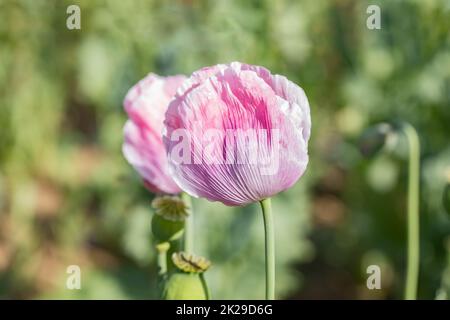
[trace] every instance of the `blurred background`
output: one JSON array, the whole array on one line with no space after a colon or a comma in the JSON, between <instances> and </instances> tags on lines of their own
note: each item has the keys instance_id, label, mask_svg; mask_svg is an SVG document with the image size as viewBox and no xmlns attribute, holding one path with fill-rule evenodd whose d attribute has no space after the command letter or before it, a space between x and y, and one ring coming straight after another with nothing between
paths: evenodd
<instances>
[{"instance_id":1,"label":"blurred background","mask_svg":"<svg viewBox=\"0 0 450 320\"><path fill-rule=\"evenodd\" d=\"M84 1L0 0L0 298L103 299L156 298L155 282L156 274L155 257L150 230L152 194L145 190L138 176L124 159L121 152L122 128L126 119L122 104L126 91L149 72L165 75L183 73L188 75L200 67L237 60L267 67L274 73L283 74L304 88L310 101L313 125L308 171L296 186L273 199L277 236L277 294L281 299L402 299L406 263L406 207L407 155L402 140L394 151L367 160L360 155L356 143L365 128L379 121L399 119L411 122L419 132L422 144L421 197L421 260L419 299L445 298L450 292L450 219L441 203L445 183L450 180L450 2L446 0L363 1L359 0L271 1L192 0L154 1ZM213 266L206 275L215 298L264 298L264 280L262 220L257 205L237 209L196 199L196 251L212 260ZM381 267L382 290L368 290L366 267L375 263ZM371 3L381 7L381 30L369 30L366 26L367 8ZM66 29L67 7L73 3L81 7L81 30ZM81 290L66 290L67 268L70 264L81 267Z\"/></svg>"}]
</instances>

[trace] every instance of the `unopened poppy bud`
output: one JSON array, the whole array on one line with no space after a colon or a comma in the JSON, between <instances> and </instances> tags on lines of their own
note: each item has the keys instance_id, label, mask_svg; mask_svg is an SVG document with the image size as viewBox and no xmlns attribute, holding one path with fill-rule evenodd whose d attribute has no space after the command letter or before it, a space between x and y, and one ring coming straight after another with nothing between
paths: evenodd
<instances>
[{"instance_id":1,"label":"unopened poppy bud","mask_svg":"<svg viewBox=\"0 0 450 320\"><path fill-rule=\"evenodd\" d=\"M381 123L377 125L369 128L368 128L362 135L359 141L359 148L362 154L367 157L371 157L381 150L385 145L387 141L389 135L395 132L391 124L385 123Z\"/></svg>"},{"instance_id":2,"label":"unopened poppy bud","mask_svg":"<svg viewBox=\"0 0 450 320\"><path fill-rule=\"evenodd\" d=\"M199 274L195 273L187 273L179 272L171 275L166 284L165 289L163 295L163 299L168 300L206 300L207 297L204 286L201 279Z\"/></svg>"}]
</instances>

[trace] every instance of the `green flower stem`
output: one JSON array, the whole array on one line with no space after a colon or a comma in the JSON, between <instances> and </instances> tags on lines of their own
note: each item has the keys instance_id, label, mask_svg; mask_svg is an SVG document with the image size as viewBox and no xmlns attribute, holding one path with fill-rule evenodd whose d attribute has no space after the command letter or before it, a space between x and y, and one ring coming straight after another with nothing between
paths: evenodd
<instances>
[{"instance_id":1,"label":"green flower stem","mask_svg":"<svg viewBox=\"0 0 450 320\"><path fill-rule=\"evenodd\" d=\"M265 262L266 284L266 300L275 300L275 248L274 231L274 227L272 213L271 202L270 198L260 201L262 210L264 222L265 240Z\"/></svg>"},{"instance_id":2,"label":"green flower stem","mask_svg":"<svg viewBox=\"0 0 450 320\"><path fill-rule=\"evenodd\" d=\"M167 253L170 248L170 246L169 242L164 242L160 243L155 246L158 253L157 259L158 269L158 285L162 290L162 285L167 275L168 268L167 267Z\"/></svg>"},{"instance_id":3,"label":"green flower stem","mask_svg":"<svg viewBox=\"0 0 450 320\"><path fill-rule=\"evenodd\" d=\"M202 284L205 293L206 299L207 300L211 300L211 294L205 278L204 275L203 271L202 273L199 274Z\"/></svg>"},{"instance_id":4,"label":"green flower stem","mask_svg":"<svg viewBox=\"0 0 450 320\"><path fill-rule=\"evenodd\" d=\"M409 145L409 165L408 174L409 178L408 183L408 248L407 269L405 291L405 300L415 300L417 297L417 293L419 270L420 249L419 238L419 185L420 163L420 144L418 135L415 129L410 124L403 124L402 128L407 138Z\"/></svg>"},{"instance_id":5,"label":"green flower stem","mask_svg":"<svg viewBox=\"0 0 450 320\"><path fill-rule=\"evenodd\" d=\"M173 271L177 270L177 269L173 262L171 258L174 253L179 252L184 250L182 241L183 242L182 237L181 239L177 239L169 242L170 246L169 250L167 252L167 270L168 274L172 273Z\"/></svg>"},{"instance_id":6,"label":"green flower stem","mask_svg":"<svg viewBox=\"0 0 450 320\"><path fill-rule=\"evenodd\" d=\"M191 197L186 193L182 192L181 196L187 207L188 216L185 223L184 240L184 251L188 253L192 253L194 249L194 221L192 203Z\"/></svg>"}]
</instances>

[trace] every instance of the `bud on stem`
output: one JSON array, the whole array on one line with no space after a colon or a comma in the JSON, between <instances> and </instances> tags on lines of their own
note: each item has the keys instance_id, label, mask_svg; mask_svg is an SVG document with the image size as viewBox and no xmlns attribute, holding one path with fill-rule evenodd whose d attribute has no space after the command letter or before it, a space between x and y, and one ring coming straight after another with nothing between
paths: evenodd
<instances>
[{"instance_id":1,"label":"bud on stem","mask_svg":"<svg viewBox=\"0 0 450 320\"><path fill-rule=\"evenodd\" d=\"M372 156L384 147L389 137L401 133L405 135L409 151L408 180L407 213L407 265L405 287L404 298L407 300L415 300L417 297L420 257L420 218L419 211L420 189L420 143L418 134L414 127L408 123L404 122L392 123L394 124L382 123L368 129L362 136L360 140L360 148L362 153L367 156Z\"/></svg>"}]
</instances>

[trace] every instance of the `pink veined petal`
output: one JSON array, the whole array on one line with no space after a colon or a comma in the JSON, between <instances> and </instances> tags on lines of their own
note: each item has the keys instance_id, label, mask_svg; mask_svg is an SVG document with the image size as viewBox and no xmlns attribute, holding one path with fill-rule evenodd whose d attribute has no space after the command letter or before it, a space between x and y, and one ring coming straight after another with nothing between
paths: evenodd
<instances>
[{"instance_id":1,"label":"pink veined petal","mask_svg":"<svg viewBox=\"0 0 450 320\"><path fill-rule=\"evenodd\" d=\"M127 122L124 128L125 140L123 146L123 153L128 162L133 166L143 179L146 187L153 192L172 193L178 193L182 191L175 183L169 174L168 169L167 157L162 140L162 134L164 115L167 109L169 103L173 98L177 89L186 78L181 75L166 77L161 77L155 74L150 73L129 90L124 100L124 107L130 119Z\"/></svg>"},{"instance_id":2,"label":"pink veined petal","mask_svg":"<svg viewBox=\"0 0 450 320\"><path fill-rule=\"evenodd\" d=\"M285 77L281 75L272 75L269 70L263 67L239 63L240 62L234 62L229 65L236 70L249 70L254 72L266 82L274 91L280 97L289 102L285 107L283 111L287 113L298 124L298 128L303 131L303 136L306 141L308 141L310 136L311 127L310 110L309 103L303 89L294 83L290 81Z\"/></svg>"},{"instance_id":3,"label":"pink veined petal","mask_svg":"<svg viewBox=\"0 0 450 320\"><path fill-rule=\"evenodd\" d=\"M131 164L143 179L150 190L154 192L160 192L172 194L179 193L181 190L173 181L168 172L168 165L164 147L160 140L156 138L145 128L141 128L129 119L124 126L124 132L125 140L123 146L123 153L128 162Z\"/></svg>"},{"instance_id":4,"label":"pink veined petal","mask_svg":"<svg viewBox=\"0 0 450 320\"><path fill-rule=\"evenodd\" d=\"M170 168L177 183L185 191L195 196L204 197L213 201L220 201L228 205L243 205L269 197L292 186L303 173L308 161L307 144L297 123L290 118L290 102L277 95L269 83L248 67L245 71L237 64L226 67L208 68L207 72L201 71L200 80L197 84L184 91L180 89L177 94L177 98L172 101L166 114L166 128L164 139L170 157L171 150L175 147L178 141L170 141L171 134L178 129L186 129L191 135L194 148L191 153L191 159L198 158L202 159L202 153L205 149L201 142L204 134L209 129L216 129L223 134L213 146L211 154L215 157L225 157L224 152L227 148L227 141L223 138L228 130L243 130L254 129L256 134L258 157L268 159L277 146L278 166L269 174L262 174L263 166L252 159L247 146L243 143L232 143L238 153L244 155L242 163L217 163L209 164L204 162L189 164L175 164L169 159ZM271 139L273 130L278 130L280 140L274 143Z\"/></svg>"},{"instance_id":5,"label":"pink veined petal","mask_svg":"<svg viewBox=\"0 0 450 320\"><path fill-rule=\"evenodd\" d=\"M184 96L190 91L197 86L209 78L215 75L221 71L227 68L227 65L221 64L217 65L203 68L196 71L179 87L176 94L176 99Z\"/></svg>"},{"instance_id":6,"label":"pink veined petal","mask_svg":"<svg viewBox=\"0 0 450 320\"><path fill-rule=\"evenodd\" d=\"M189 79L184 82L177 92L176 99L181 99L191 90L210 77L215 75L228 68L235 70L236 72L243 71L253 71L269 85L278 96L289 102L284 108L284 112L290 116L297 124L297 128L303 132L303 136L306 141L309 140L311 129L311 120L309 103L303 89L283 76L279 75L272 75L269 70L263 67L236 62L233 62L228 65L222 64L203 68L193 73Z\"/></svg>"},{"instance_id":7,"label":"pink veined petal","mask_svg":"<svg viewBox=\"0 0 450 320\"><path fill-rule=\"evenodd\" d=\"M144 126L153 131L156 135L160 135L162 131L165 111L167 110L168 105L173 98L178 87L182 84L185 79L185 76L173 76L165 78L151 73L138 82L127 94L124 100L124 107L130 118L140 126Z\"/></svg>"}]
</instances>

